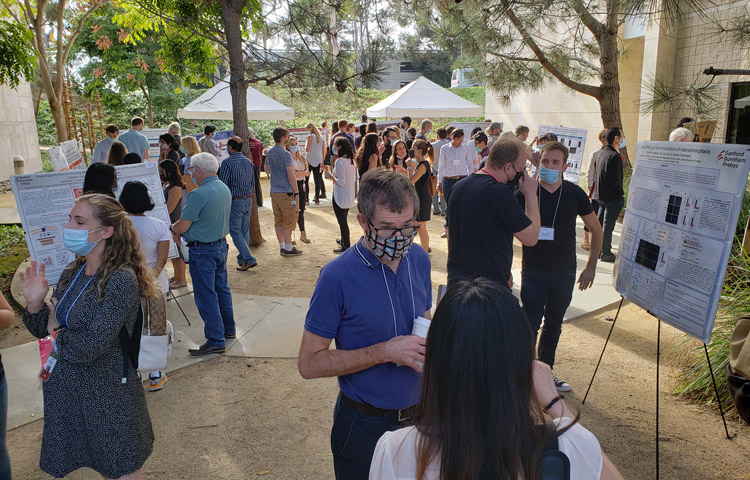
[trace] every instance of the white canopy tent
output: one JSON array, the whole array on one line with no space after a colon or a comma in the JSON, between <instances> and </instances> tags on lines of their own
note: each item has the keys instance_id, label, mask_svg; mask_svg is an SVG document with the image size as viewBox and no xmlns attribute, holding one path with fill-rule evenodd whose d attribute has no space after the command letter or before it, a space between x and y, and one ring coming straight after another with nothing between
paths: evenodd
<instances>
[{"instance_id":1,"label":"white canopy tent","mask_svg":"<svg viewBox=\"0 0 750 480\"><path fill-rule=\"evenodd\" d=\"M399 118L403 116L411 116L417 118L444 118L467 117L480 117L484 115L484 108L460 97L424 77L420 77L371 107L367 108L366 112L369 117L386 118Z\"/></svg>"},{"instance_id":2,"label":"white canopy tent","mask_svg":"<svg viewBox=\"0 0 750 480\"><path fill-rule=\"evenodd\" d=\"M196 119L225 120L233 120L233 111L228 79L215 85L185 107L177 111L177 118ZM248 120L292 120L294 116L294 110L248 86L247 91L247 110Z\"/></svg>"},{"instance_id":3,"label":"white canopy tent","mask_svg":"<svg viewBox=\"0 0 750 480\"><path fill-rule=\"evenodd\" d=\"M750 96L746 97L745 97L735 100L734 104L734 108L736 109L740 109L750 105Z\"/></svg>"}]
</instances>

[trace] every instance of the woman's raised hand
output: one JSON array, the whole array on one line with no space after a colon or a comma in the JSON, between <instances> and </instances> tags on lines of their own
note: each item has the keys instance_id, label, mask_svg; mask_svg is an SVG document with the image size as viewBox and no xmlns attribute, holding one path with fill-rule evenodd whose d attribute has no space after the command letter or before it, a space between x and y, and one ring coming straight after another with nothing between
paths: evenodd
<instances>
[{"instance_id":1,"label":"woman's raised hand","mask_svg":"<svg viewBox=\"0 0 750 480\"><path fill-rule=\"evenodd\" d=\"M36 261L31 261L31 265L26 268L25 272L20 272L20 278L22 282L22 293L26 301L28 313L37 313L43 308L45 298L49 290L49 285L45 276L45 264L41 263L37 266Z\"/></svg>"}]
</instances>

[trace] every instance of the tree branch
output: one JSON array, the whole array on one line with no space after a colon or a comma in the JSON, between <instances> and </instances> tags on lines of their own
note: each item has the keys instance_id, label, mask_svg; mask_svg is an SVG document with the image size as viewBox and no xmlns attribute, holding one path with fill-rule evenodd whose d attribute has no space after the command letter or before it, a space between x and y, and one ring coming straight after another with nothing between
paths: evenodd
<instances>
[{"instance_id":1,"label":"tree branch","mask_svg":"<svg viewBox=\"0 0 750 480\"><path fill-rule=\"evenodd\" d=\"M529 47L538 59L540 63L545 69L562 83L572 89L579 92L593 97L599 99L601 95L601 88L575 81L565 75L548 59L543 51L529 34L519 19L510 7L507 0L502 0L506 7L505 14L510 21L521 35L524 41Z\"/></svg>"},{"instance_id":2,"label":"tree branch","mask_svg":"<svg viewBox=\"0 0 750 480\"><path fill-rule=\"evenodd\" d=\"M571 0L570 4L585 26L594 36L598 40L603 30L604 25L593 17L581 0Z\"/></svg>"}]
</instances>

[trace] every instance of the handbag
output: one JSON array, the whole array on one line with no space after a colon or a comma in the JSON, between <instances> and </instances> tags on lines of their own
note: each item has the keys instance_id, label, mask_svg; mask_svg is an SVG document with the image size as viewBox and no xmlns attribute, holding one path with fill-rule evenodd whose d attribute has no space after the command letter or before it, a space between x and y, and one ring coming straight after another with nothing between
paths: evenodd
<instances>
[{"instance_id":1,"label":"handbag","mask_svg":"<svg viewBox=\"0 0 750 480\"><path fill-rule=\"evenodd\" d=\"M141 306L143 313L143 320L137 369L141 371L152 371L165 369L171 352L171 346L173 339L173 332L171 324L167 319L165 295L161 294L153 297L141 299Z\"/></svg>"},{"instance_id":2,"label":"handbag","mask_svg":"<svg viewBox=\"0 0 750 480\"><path fill-rule=\"evenodd\" d=\"M746 422L750 423L750 377L750 342L747 340L750 335L750 315L745 315L739 319L733 331L730 342L730 349L729 362L726 369L727 381L731 395L738 413Z\"/></svg>"},{"instance_id":3,"label":"handbag","mask_svg":"<svg viewBox=\"0 0 750 480\"><path fill-rule=\"evenodd\" d=\"M437 177L433 175L432 175L430 171L429 184L429 193L432 198L436 193L437 191Z\"/></svg>"}]
</instances>

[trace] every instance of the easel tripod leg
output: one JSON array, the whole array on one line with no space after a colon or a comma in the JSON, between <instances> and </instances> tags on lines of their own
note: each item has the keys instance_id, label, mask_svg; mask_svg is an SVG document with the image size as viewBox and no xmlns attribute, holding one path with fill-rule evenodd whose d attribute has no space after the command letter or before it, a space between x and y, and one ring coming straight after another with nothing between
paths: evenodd
<instances>
[{"instance_id":1,"label":"easel tripod leg","mask_svg":"<svg viewBox=\"0 0 750 480\"><path fill-rule=\"evenodd\" d=\"M660 393L659 389L660 369L660 346L661 324L661 320L657 318L658 325L657 334L657 345L656 368L656 451L655 449L656 457L656 479L658 480L660 476L660 453L659 444L660 446L659 437L659 403Z\"/></svg>"},{"instance_id":2,"label":"easel tripod leg","mask_svg":"<svg viewBox=\"0 0 750 480\"><path fill-rule=\"evenodd\" d=\"M707 344L703 343L705 353L710 372L713 385L717 401L721 415L727 439L731 439L724 413L720 398L718 389L716 383L713 370L707 348Z\"/></svg>"},{"instance_id":3,"label":"easel tripod leg","mask_svg":"<svg viewBox=\"0 0 750 480\"><path fill-rule=\"evenodd\" d=\"M581 404L585 404L588 395L601 362L608 343L620 312L620 310L624 301L624 297L621 297L617 310L616 314L614 318L609 332L606 339L602 350L596 366L589 384L585 395Z\"/></svg>"}]
</instances>

